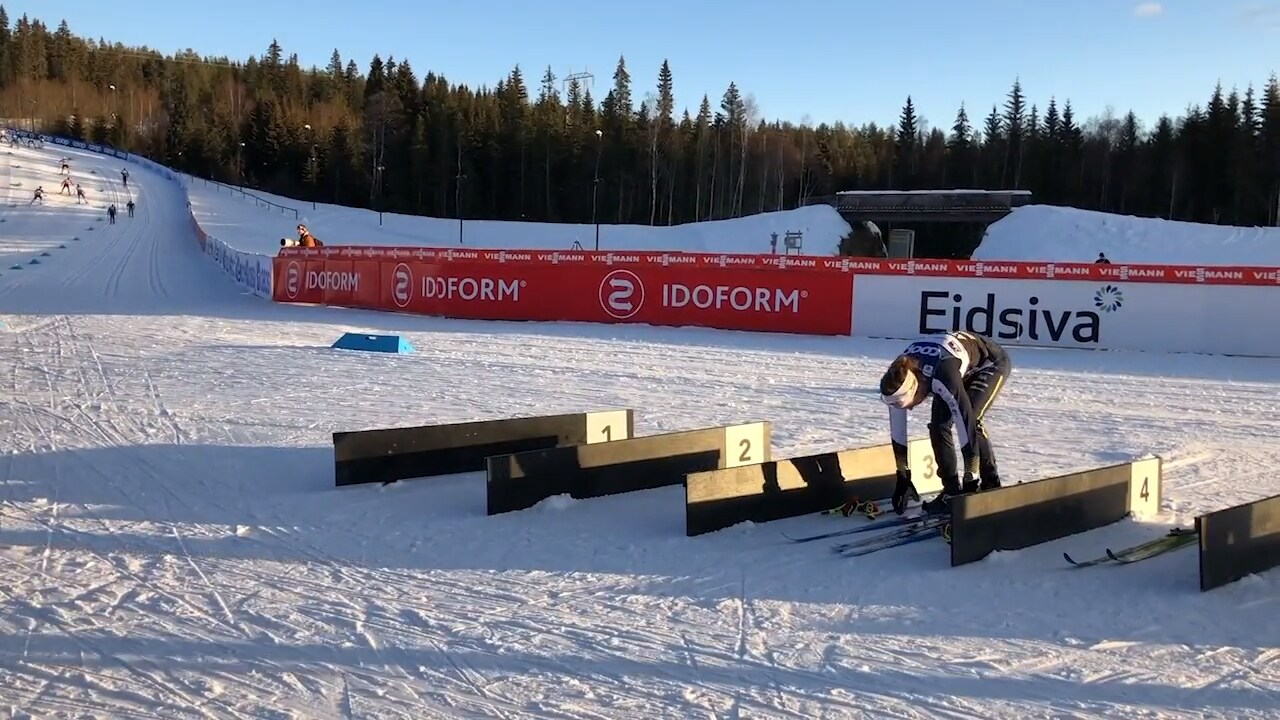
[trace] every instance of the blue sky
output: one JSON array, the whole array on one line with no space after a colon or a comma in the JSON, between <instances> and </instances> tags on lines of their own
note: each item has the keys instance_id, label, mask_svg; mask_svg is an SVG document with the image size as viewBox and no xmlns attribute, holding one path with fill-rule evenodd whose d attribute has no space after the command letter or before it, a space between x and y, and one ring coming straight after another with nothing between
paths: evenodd
<instances>
[{"instance_id":1,"label":"blue sky","mask_svg":"<svg viewBox=\"0 0 1280 720\"><path fill-rule=\"evenodd\" d=\"M409 60L420 77L430 68L457 82L491 85L518 63L534 87L549 63L559 77L586 69L595 74L596 100L603 98L619 55L626 56L637 104L654 85L663 58L672 64L678 106L694 110L705 92L715 105L731 80L754 97L763 116L798 121L894 122L908 93L929 124L949 127L962 100L976 125L1019 76L1029 100L1044 107L1050 95L1071 99L1081 120L1113 106L1119 115L1132 108L1148 127L1163 112L1179 116L1191 102L1203 102L1218 80L1226 86L1262 85L1280 66L1280 0L1170 0L1160 3L1119 0L948 0L800 2L793 6L778 0L648 0L644 3L573 0L378 0L344 1L218 0L209 3L161 2L118 3L99 0L0 0L13 20L25 13L54 25L64 17L76 33L171 52L183 48L240 58L262 54L274 36L305 65L324 65L335 47L365 72L374 53Z\"/></svg>"}]
</instances>

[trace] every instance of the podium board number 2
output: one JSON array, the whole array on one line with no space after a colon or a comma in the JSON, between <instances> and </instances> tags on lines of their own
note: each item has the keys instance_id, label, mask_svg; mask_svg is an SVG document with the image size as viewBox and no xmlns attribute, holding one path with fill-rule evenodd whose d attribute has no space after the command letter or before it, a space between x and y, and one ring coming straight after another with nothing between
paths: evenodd
<instances>
[{"instance_id":1,"label":"podium board number 2","mask_svg":"<svg viewBox=\"0 0 1280 720\"><path fill-rule=\"evenodd\" d=\"M760 423L742 425L726 427L723 451L725 455L722 459L724 467L729 468L763 463L767 458L764 425Z\"/></svg>"}]
</instances>

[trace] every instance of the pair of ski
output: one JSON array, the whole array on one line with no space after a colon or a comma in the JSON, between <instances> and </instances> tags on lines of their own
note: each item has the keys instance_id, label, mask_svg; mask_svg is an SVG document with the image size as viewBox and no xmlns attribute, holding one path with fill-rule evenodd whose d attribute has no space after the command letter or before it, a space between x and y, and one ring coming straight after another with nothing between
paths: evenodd
<instances>
[{"instance_id":1,"label":"pair of ski","mask_svg":"<svg viewBox=\"0 0 1280 720\"><path fill-rule=\"evenodd\" d=\"M912 518L910 522L863 539L833 544L832 551L844 557L855 557L870 554L881 550L910 544L937 537L944 537L951 519L944 515L925 515Z\"/></svg>"},{"instance_id":2,"label":"pair of ski","mask_svg":"<svg viewBox=\"0 0 1280 720\"><path fill-rule=\"evenodd\" d=\"M892 515L888 517L874 519L869 522L859 524L853 527L802 537L793 537L783 533L784 537L796 543L804 543L852 534L868 532L912 524L933 516L923 515L904 516ZM833 514L830 510L822 514Z\"/></svg>"},{"instance_id":3,"label":"pair of ski","mask_svg":"<svg viewBox=\"0 0 1280 720\"><path fill-rule=\"evenodd\" d=\"M869 538L833 544L833 551L845 557L854 557L893 547L914 543L942 535L951 520L947 515L909 515L895 516L878 519L849 528L802 537L783 536L795 543L804 543L862 533L877 533Z\"/></svg>"},{"instance_id":4,"label":"pair of ski","mask_svg":"<svg viewBox=\"0 0 1280 720\"><path fill-rule=\"evenodd\" d=\"M1121 564L1130 564L1148 559L1198 543L1198 534L1194 528L1173 528L1164 536L1117 551L1106 548L1105 555L1088 560L1080 561L1075 560L1067 553L1063 553L1064 558L1074 567L1081 568L1110 563Z\"/></svg>"}]
</instances>

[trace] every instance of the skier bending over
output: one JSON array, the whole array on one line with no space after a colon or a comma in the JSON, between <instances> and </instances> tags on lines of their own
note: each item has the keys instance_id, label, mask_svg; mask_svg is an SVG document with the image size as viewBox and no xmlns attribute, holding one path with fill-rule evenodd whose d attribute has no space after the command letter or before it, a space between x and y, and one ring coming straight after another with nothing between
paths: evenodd
<instances>
[{"instance_id":1,"label":"skier bending over","mask_svg":"<svg viewBox=\"0 0 1280 720\"><path fill-rule=\"evenodd\" d=\"M889 407L891 441L895 457L897 481L893 501L895 513L904 514L907 501L920 499L912 482L907 449L907 413L933 394L929 432L937 472L943 489L935 499L921 505L926 513L948 512L950 498L962 494L1001 486L997 464L983 420L1013 368L1005 350L991 339L969 332L952 332L923 338L911 344L892 362L880 383L881 398ZM953 424L959 436L964 466L963 485L957 478L955 443L952 436Z\"/></svg>"}]
</instances>

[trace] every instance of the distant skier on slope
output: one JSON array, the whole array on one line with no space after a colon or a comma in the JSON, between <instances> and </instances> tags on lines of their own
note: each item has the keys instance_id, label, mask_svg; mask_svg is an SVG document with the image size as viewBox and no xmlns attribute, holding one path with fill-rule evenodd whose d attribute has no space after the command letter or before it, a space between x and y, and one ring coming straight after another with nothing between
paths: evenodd
<instances>
[{"instance_id":1,"label":"distant skier on slope","mask_svg":"<svg viewBox=\"0 0 1280 720\"><path fill-rule=\"evenodd\" d=\"M998 467L983 420L1013 369L1005 349L991 339L969 332L952 332L946 334L927 336L909 345L891 364L879 383L882 401L889 406L891 443L895 454L897 483L893 499L894 511L902 515L909 500L919 500L919 495L912 482L907 449L907 413L933 394L929 434L938 475L944 489L938 497L921 505L926 513L948 512L950 498L957 495L1000 486ZM963 485L957 474L953 424L959 436L964 466Z\"/></svg>"}]
</instances>

